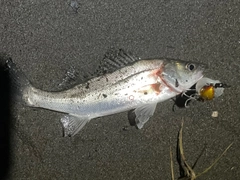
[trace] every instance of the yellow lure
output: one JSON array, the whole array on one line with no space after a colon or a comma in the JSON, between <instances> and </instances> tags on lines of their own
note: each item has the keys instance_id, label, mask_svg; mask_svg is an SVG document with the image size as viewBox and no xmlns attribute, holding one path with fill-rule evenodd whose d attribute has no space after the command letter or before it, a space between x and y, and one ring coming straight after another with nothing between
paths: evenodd
<instances>
[{"instance_id":1,"label":"yellow lure","mask_svg":"<svg viewBox=\"0 0 240 180\"><path fill-rule=\"evenodd\" d=\"M200 91L200 97L205 100L212 100L214 97L215 89L213 85L205 85L207 86L203 86Z\"/></svg>"}]
</instances>

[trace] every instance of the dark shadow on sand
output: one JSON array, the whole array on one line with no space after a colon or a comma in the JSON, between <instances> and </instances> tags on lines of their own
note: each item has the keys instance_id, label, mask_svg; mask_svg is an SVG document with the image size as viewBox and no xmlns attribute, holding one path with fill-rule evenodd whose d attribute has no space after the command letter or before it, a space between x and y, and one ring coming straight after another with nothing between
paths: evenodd
<instances>
[{"instance_id":1,"label":"dark shadow on sand","mask_svg":"<svg viewBox=\"0 0 240 180\"><path fill-rule=\"evenodd\" d=\"M7 179L10 167L10 122L11 118L10 111L10 81L8 71L6 70L5 63L8 58L6 54L0 53L0 104L0 179Z\"/></svg>"}]
</instances>

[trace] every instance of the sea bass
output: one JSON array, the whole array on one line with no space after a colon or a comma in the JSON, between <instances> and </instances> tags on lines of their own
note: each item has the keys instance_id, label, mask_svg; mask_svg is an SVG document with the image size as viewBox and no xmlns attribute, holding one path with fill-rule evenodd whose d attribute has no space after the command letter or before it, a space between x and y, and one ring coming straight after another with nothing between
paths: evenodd
<instances>
[{"instance_id":1,"label":"sea bass","mask_svg":"<svg viewBox=\"0 0 240 180\"><path fill-rule=\"evenodd\" d=\"M16 66L11 60L7 60L7 66L18 91L18 97L27 105L33 107L38 107L65 113L61 120L64 131L64 136L73 136L83 128L91 119L131 110L134 116L129 116L129 118L133 117L138 128L141 129L153 114L155 110L157 103L170 99L181 93L186 91L203 77L204 65L196 63L170 59L150 59L144 60L138 59L121 50L114 56L106 56L100 63L100 65L95 72L99 76L91 78L85 82L63 91L57 92L47 92L33 87L24 74Z\"/></svg>"}]
</instances>

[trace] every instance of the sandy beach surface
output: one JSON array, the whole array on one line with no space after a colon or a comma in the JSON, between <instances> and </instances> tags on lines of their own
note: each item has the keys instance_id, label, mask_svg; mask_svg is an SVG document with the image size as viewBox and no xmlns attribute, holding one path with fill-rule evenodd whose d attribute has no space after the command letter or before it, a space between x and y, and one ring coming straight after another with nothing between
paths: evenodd
<instances>
[{"instance_id":1,"label":"sandy beach surface","mask_svg":"<svg viewBox=\"0 0 240 180\"><path fill-rule=\"evenodd\" d=\"M194 0L172 1L143 0L139 1L114 1L109 0L97 1L78 0L74 1L56 0L28 0L22 1L14 0L10 1L2 0L0 4L0 71L1 88L0 157L0 179L18 180L49 179L59 179L104 180L108 179L121 180L149 180L153 179L162 180L171 180L169 147L174 148L174 166L175 178L179 177L179 170L176 158L176 150L178 132L183 119L184 121L183 136L185 155L192 166L205 146L205 149L195 168L195 172L201 172L213 162L224 150L229 144L233 142L232 146L216 165L207 173L200 177L199 180L227 180L240 179L240 84L240 1L198 1ZM129 124L126 112L96 119L87 124L82 131L72 138L62 138L62 127L59 121L63 114L42 109L30 108L18 103L10 103L9 82L5 79L6 75L4 68L5 61L9 56L27 76L34 86L47 91L60 90L59 84L65 76L66 71L73 67L78 73L79 77L86 73L91 73L108 50L113 47L122 48L141 58L164 57L186 60L207 64L208 70L204 73L208 77L228 84L232 87L224 90L224 94L215 100L203 103L199 102L192 103L189 108L176 108L175 112L172 111L173 101L169 100L158 104L155 114L142 130L138 130ZM218 117L212 117L213 110L218 112Z\"/></svg>"}]
</instances>

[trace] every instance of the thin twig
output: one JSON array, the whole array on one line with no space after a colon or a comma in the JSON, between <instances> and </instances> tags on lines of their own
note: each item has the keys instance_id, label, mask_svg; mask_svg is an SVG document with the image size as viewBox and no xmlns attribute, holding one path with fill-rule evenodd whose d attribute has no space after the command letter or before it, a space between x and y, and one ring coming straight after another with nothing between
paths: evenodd
<instances>
[{"instance_id":1,"label":"thin twig","mask_svg":"<svg viewBox=\"0 0 240 180\"><path fill-rule=\"evenodd\" d=\"M187 163L186 158L184 154L182 138L183 134L183 123L182 121L181 127L178 134L178 139L177 154L177 158L180 168L180 175L181 177L177 179L180 180L196 180L196 178L204 174L210 170L223 156L233 144L233 143L230 144L218 158L216 158L214 162L207 168L202 172L197 174L195 173L193 169L195 166L197 162L203 153L205 149L205 146L204 148L200 154L196 161L192 167ZM171 174L172 180L174 180L174 174L173 159L173 155L171 146L170 145L170 149L171 167Z\"/></svg>"},{"instance_id":2,"label":"thin twig","mask_svg":"<svg viewBox=\"0 0 240 180\"><path fill-rule=\"evenodd\" d=\"M174 173L173 160L173 154L171 146L170 147L170 158L171 162L170 160L171 164L170 163L171 170L171 174L172 180L175 180Z\"/></svg>"},{"instance_id":3,"label":"thin twig","mask_svg":"<svg viewBox=\"0 0 240 180\"><path fill-rule=\"evenodd\" d=\"M181 127L179 133L179 148L181 160L183 161L184 165L184 167L182 167L184 171L184 175L187 177L192 178L190 179L195 179L196 176L195 173L191 167L187 162L185 157L183 149L182 136L183 132L182 134L183 128L183 123L182 121Z\"/></svg>"},{"instance_id":4,"label":"thin twig","mask_svg":"<svg viewBox=\"0 0 240 180\"><path fill-rule=\"evenodd\" d=\"M198 161L203 154L206 148L206 145L205 145L198 157L193 166L192 167L193 170L196 165Z\"/></svg>"},{"instance_id":5,"label":"thin twig","mask_svg":"<svg viewBox=\"0 0 240 180\"><path fill-rule=\"evenodd\" d=\"M215 160L211 165L202 172L196 175L198 176L195 177L198 177L202 175L203 174L204 174L210 170L222 157L228 150L233 144L232 142L224 151L220 156L216 159Z\"/></svg>"}]
</instances>

